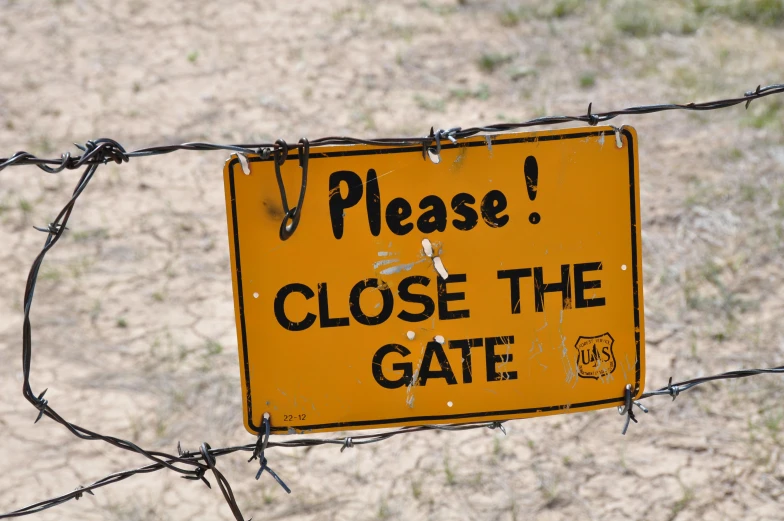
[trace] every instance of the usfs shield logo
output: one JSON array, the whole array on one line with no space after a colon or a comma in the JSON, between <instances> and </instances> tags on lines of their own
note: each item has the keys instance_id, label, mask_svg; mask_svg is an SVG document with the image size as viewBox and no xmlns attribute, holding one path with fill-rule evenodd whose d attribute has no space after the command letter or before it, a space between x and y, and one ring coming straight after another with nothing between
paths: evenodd
<instances>
[{"instance_id":1,"label":"usfs shield logo","mask_svg":"<svg viewBox=\"0 0 784 521\"><path fill-rule=\"evenodd\" d=\"M597 379L605 377L613 372L616 367L616 362L613 351L613 346L614 340L608 332L602 335L589 337L583 336L578 337L575 347L578 351L577 358L578 376L584 378L592 378Z\"/></svg>"}]
</instances>

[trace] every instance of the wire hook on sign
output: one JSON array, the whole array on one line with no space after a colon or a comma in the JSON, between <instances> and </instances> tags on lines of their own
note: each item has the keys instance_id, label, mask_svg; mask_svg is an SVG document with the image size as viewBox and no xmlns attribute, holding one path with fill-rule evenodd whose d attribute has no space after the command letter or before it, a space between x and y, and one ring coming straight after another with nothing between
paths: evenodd
<instances>
[{"instance_id":1,"label":"wire hook on sign","mask_svg":"<svg viewBox=\"0 0 784 521\"><path fill-rule=\"evenodd\" d=\"M638 423L638 421L633 412L633 406L636 405L646 414L650 411L638 401L633 400L633 393L631 385L627 384L624 390L624 405L616 407L620 415L626 415L625 423L622 431L622 435L625 435L631 422Z\"/></svg>"},{"instance_id":2,"label":"wire hook on sign","mask_svg":"<svg viewBox=\"0 0 784 521\"><path fill-rule=\"evenodd\" d=\"M279 139L275 142L274 159L275 171L281 198L284 215L279 232L279 236L282 241L289 239L297 228L300 221L307 185L310 146L307 138L303 138L299 140L300 149L298 155L299 164L301 169L301 187L298 201L296 206L289 209L285 186L283 182L280 168L287 159L288 150L288 146L284 140Z\"/></svg>"},{"instance_id":3,"label":"wire hook on sign","mask_svg":"<svg viewBox=\"0 0 784 521\"><path fill-rule=\"evenodd\" d=\"M260 467L255 477L256 481L260 478L264 470L267 470L268 472L289 495L292 491L283 481L267 464L267 460L264 454L268 444L271 430L270 413L264 412L262 419L262 431L259 435L251 457L248 462L258 458L260 463Z\"/></svg>"},{"instance_id":4,"label":"wire hook on sign","mask_svg":"<svg viewBox=\"0 0 784 521\"><path fill-rule=\"evenodd\" d=\"M436 145L435 148L428 146L428 143L423 142L423 158L429 158L432 163L436 164L440 163L441 144L441 140L445 138L452 142L452 144L457 145L456 134L461 131L461 127L455 127L448 130L438 129L440 130L434 132L434 128L432 126L428 138L431 143L434 139Z\"/></svg>"}]
</instances>

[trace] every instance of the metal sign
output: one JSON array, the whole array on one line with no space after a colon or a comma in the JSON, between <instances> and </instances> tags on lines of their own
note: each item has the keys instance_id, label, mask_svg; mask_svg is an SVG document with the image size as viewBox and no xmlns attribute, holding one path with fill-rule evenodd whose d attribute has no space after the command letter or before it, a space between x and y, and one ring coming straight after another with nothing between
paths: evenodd
<instances>
[{"instance_id":1,"label":"metal sign","mask_svg":"<svg viewBox=\"0 0 784 521\"><path fill-rule=\"evenodd\" d=\"M422 157L422 147L329 146L311 150L308 178L298 230L286 241L279 238L283 210L272 158L250 157L244 168L237 156L226 163L224 177L246 428L257 434L264 413L269 413L273 432L322 431L519 418L622 405L627 383L638 397L644 386L644 352L638 175L635 131L630 128L597 127L473 138L442 146L438 163ZM300 194L301 170L293 151L280 169L288 194Z\"/></svg>"}]
</instances>

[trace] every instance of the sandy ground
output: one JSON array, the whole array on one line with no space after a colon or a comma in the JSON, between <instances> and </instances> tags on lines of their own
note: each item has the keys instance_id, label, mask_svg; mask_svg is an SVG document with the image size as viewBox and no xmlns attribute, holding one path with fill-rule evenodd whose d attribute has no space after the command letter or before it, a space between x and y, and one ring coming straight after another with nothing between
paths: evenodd
<instances>
[{"instance_id":1,"label":"sandy ground","mask_svg":"<svg viewBox=\"0 0 784 521\"><path fill-rule=\"evenodd\" d=\"M329 1L207 3L174 1L0 0L0 157L22 149L53 156L84 140L112 136L129 148L194 140L237 142L343 134L366 137L426 134L431 125L444 128L526 119L546 114L584 112L590 100L597 111L640 103L701 100L728 96L784 79L784 28L774 9L759 17L763 2L663 2L647 3L614 1L513 3L466 1L355 2ZM780 519L784 487L782 381L776 376L706 386L678 398L649 400L651 412L621 437L622 418L613 410L511 422L506 436L497 431L421 433L340 453L336 447L271 451L270 463L295 491L289 497L268 477L254 481L256 467L239 456L220 460L246 516L256 519L590 519L595 520ZM226 153L183 153L103 167L77 206L67 236L43 265L33 315L35 349L32 383L62 415L81 425L167 451L208 441L214 446L252 441L242 426L228 247L221 171ZM671 113L617 120L637 127L640 149L648 386L743 367L781 365L784 355L784 100L768 98L749 107L702 114ZM0 512L89 483L108 473L145 464L141 458L96 442L80 442L49 420L32 424L37 412L20 396L21 304L25 274L45 237L31 226L47 224L67 199L78 173L49 175L32 168L12 168L0 173L0 477ZM165 473L132 479L37 516L41 519L231 519L219 492Z\"/></svg>"}]
</instances>

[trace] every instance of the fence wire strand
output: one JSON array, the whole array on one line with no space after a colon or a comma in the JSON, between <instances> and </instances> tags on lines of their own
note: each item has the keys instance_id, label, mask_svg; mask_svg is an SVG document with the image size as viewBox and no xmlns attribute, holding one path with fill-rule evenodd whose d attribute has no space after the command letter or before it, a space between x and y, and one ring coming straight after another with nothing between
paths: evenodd
<instances>
[{"instance_id":1,"label":"fence wire strand","mask_svg":"<svg viewBox=\"0 0 784 521\"><path fill-rule=\"evenodd\" d=\"M196 451L182 451L178 443L178 455L142 448L130 441L96 432L68 421L57 413L45 398L46 389L38 394L34 393L30 382L32 353L32 327L30 317L39 271L46 255L62 237L77 201L93 178L99 166L111 162L121 164L133 158L163 155L179 151L222 151L269 156L271 149L277 153L328 145L412 146L422 147L423 153L440 151L442 139L453 143L475 135L508 132L524 128L571 123L599 124L623 115L642 115L674 110L697 111L717 110L745 103L746 109L753 100L784 92L784 84L774 84L747 92L741 97L698 103L645 105L594 114L590 103L586 114L570 116L548 116L517 123L505 123L462 129L458 127L435 131L431 128L429 135L418 137L364 139L332 136L288 145L280 139L274 143L240 144L219 144L198 142L148 147L128 152L115 140L104 138L87 142L84 146L76 145L83 153L75 156L66 151L58 159L44 158L22 151L0 160L0 171L10 167L33 165L53 175L68 170L84 169L71 197L48 226L34 228L46 234L44 245L32 263L25 286L22 340L23 395L38 411L37 422L44 416L62 425L75 436L84 440L99 440L124 450L137 453L151 462L147 465L108 475L86 486L81 486L70 492L0 515L0 519L19 517L40 512L72 500L77 500L97 489L140 475L167 469L179 474L184 479L201 481L211 488L208 475L216 481L236 521L245 521L229 482L217 467L217 458L234 453L251 453L250 461L259 460L260 468L257 480L265 469L288 491L282 480L267 466L264 449L279 447L311 447L319 445L338 445L341 451L351 447L380 442L399 435L434 430L454 431L487 428L504 430L504 421L480 422L450 425L432 425L405 427L379 433L336 438L297 438L280 441L269 441L269 433L261 433L256 443L213 449L205 442ZM637 422L633 412L634 406L647 413L640 401L655 396L669 395L674 399L681 393L708 382L749 377L764 374L784 374L784 366L762 369L744 369L672 383L672 379L662 388L644 393L635 401L628 386L618 411L626 417L623 433L631 421Z\"/></svg>"}]
</instances>

